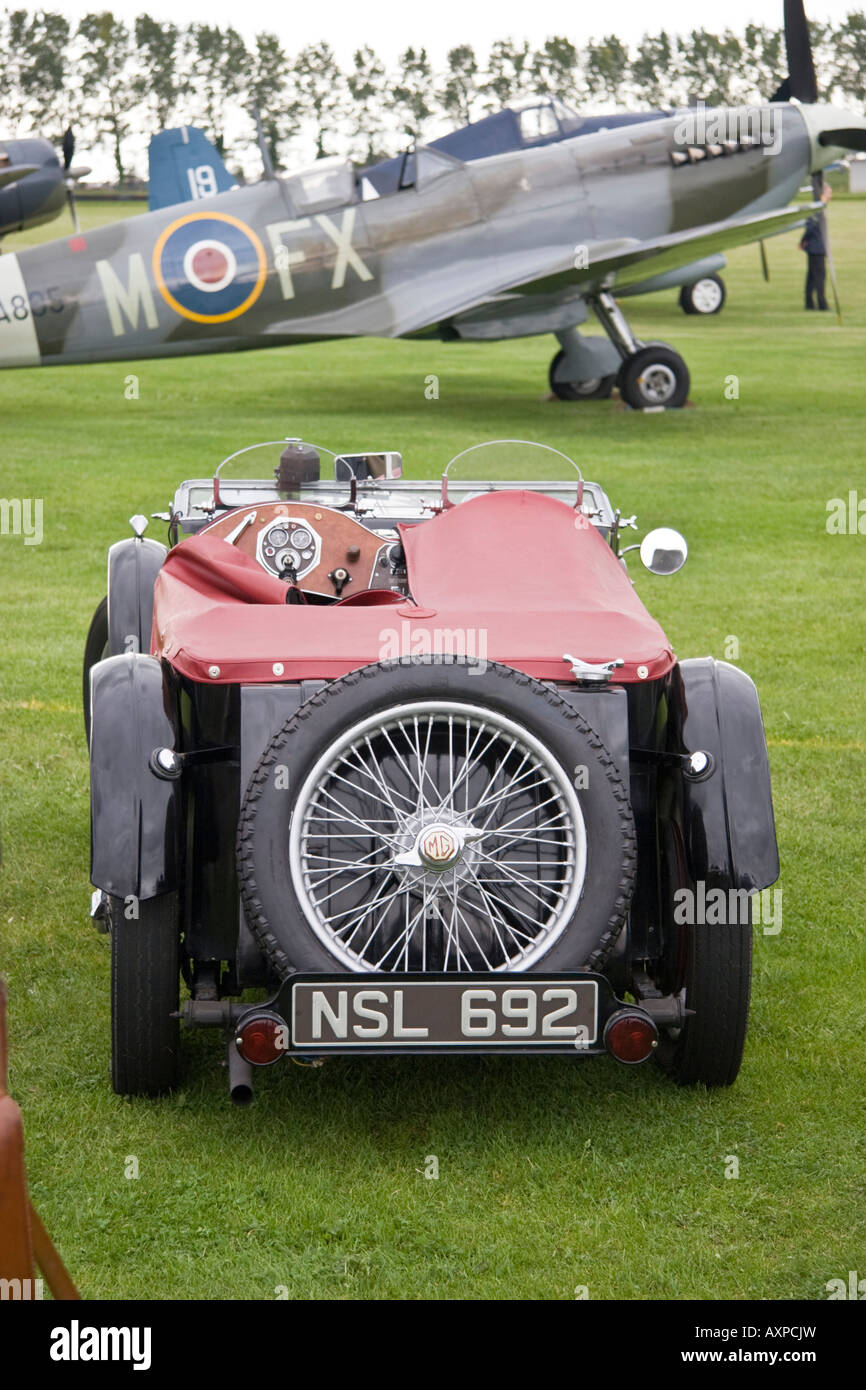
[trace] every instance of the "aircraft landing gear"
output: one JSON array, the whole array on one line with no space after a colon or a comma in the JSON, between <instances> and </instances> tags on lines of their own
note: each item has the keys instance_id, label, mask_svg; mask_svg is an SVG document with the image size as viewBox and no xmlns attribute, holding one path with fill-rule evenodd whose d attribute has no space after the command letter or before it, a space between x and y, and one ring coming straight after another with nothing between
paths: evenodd
<instances>
[{"instance_id":1,"label":"aircraft landing gear","mask_svg":"<svg viewBox=\"0 0 866 1390\"><path fill-rule=\"evenodd\" d=\"M551 391L561 400L572 401L583 401L593 399L605 399L609 397L616 381L617 373L597 376L578 381L557 381L556 376L557 370L565 360L567 355L565 349L561 349L552 359L549 370L549 383Z\"/></svg>"},{"instance_id":2,"label":"aircraft landing gear","mask_svg":"<svg viewBox=\"0 0 866 1390\"><path fill-rule=\"evenodd\" d=\"M662 343L643 343L635 337L618 303L609 291L600 291L588 301L623 361L616 382L625 403L635 409L681 407L687 401L690 384L690 375L684 359L669 345Z\"/></svg>"},{"instance_id":3,"label":"aircraft landing gear","mask_svg":"<svg viewBox=\"0 0 866 1390\"><path fill-rule=\"evenodd\" d=\"M675 350L662 343L647 345L624 360L618 381L621 396L626 403L636 409L652 407L679 408L687 401L690 382L690 376L685 362Z\"/></svg>"},{"instance_id":4,"label":"aircraft landing gear","mask_svg":"<svg viewBox=\"0 0 866 1390\"><path fill-rule=\"evenodd\" d=\"M715 273L702 278L690 285L682 286L679 298L680 307L687 315L710 315L719 313L725 303L726 291L723 280Z\"/></svg>"},{"instance_id":5,"label":"aircraft landing gear","mask_svg":"<svg viewBox=\"0 0 866 1390\"><path fill-rule=\"evenodd\" d=\"M555 332L561 348L552 359L549 370L550 391L558 398L565 401L582 401L602 399L609 397L617 378L621 363L621 356L616 346L606 338L597 335L584 337L575 326Z\"/></svg>"}]
</instances>

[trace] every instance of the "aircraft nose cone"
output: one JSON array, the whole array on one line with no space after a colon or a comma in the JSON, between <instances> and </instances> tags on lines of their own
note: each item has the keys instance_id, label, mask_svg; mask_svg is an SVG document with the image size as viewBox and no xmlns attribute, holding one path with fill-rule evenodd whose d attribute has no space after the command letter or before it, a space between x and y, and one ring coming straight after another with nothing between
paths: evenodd
<instances>
[{"instance_id":1,"label":"aircraft nose cone","mask_svg":"<svg viewBox=\"0 0 866 1390\"><path fill-rule=\"evenodd\" d=\"M854 151L866 151L866 116L853 110L827 105L818 104L810 106L803 105L798 108L805 123L810 137L811 147L811 163L810 172L815 173L824 169L828 165Z\"/></svg>"}]
</instances>

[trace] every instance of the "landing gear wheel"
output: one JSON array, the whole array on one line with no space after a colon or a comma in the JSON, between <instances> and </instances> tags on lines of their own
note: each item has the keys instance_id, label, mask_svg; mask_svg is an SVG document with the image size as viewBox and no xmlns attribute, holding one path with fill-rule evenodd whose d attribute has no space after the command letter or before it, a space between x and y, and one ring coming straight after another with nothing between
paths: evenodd
<instances>
[{"instance_id":1,"label":"landing gear wheel","mask_svg":"<svg viewBox=\"0 0 866 1390\"><path fill-rule=\"evenodd\" d=\"M107 597L102 599L94 613L86 638L83 668L83 704L85 731L88 745L90 741L90 670L98 662L110 654L109 646Z\"/></svg>"},{"instance_id":2,"label":"landing gear wheel","mask_svg":"<svg viewBox=\"0 0 866 1390\"><path fill-rule=\"evenodd\" d=\"M576 711L546 686L511 668L489 661L482 672L469 662L445 659L439 664L372 664L333 682L302 705L266 748L245 791L238 831L238 872L247 923L282 978L293 968L309 971L539 971L599 966L612 948L628 911L635 870L634 827L626 789L603 743ZM587 767L586 790L574 790L574 765ZM273 771L284 764L292 768L291 788L285 789Z\"/></svg>"},{"instance_id":3,"label":"landing gear wheel","mask_svg":"<svg viewBox=\"0 0 866 1390\"><path fill-rule=\"evenodd\" d=\"M556 381L555 376L557 368L566 355L565 350L561 349L552 359L549 370L549 383L551 392L563 401L580 401L609 398L616 380L616 374L591 378L577 382Z\"/></svg>"},{"instance_id":4,"label":"landing gear wheel","mask_svg":"<svg viewBox=\"0 0 866 1390\"><path fill-rule=\"evenodd\" d=\"M723 281L718 275L713 274L702 278L691 284L682 287L679 298L680 307L687 315L712 315L720 312L726 300L726 289Z\"/></svg>"},{"instance_id":5,"label":"landing gear wheel","mask_svg":"<svg viewBox=\"0 0 866 1390\"><path fill-rule=\"evenodd\" d=\"M111 942L111 988L112 1086L119 1095L156 1095L169 1090L177 1083L179 1071L179 1022L176 1016L179 1002L179 935L177 894L171 893L136 903L137 917L126 918L123 899L111 897L109 907L109 927Z\"/></svg>"},{"instance_id":6,"label":"landing gear wheel","mask_svg":"<svg viewBox=\"0 0 866 1390\"><path fill-rule=\"evenodd\" d=\"M687 401L690 384L690 376L685 361L675 350L664 344L649 344L627 358L619 373L618 384L623 400L635 410L655 407L679 408Z\"/></svg>"}]
</instances>

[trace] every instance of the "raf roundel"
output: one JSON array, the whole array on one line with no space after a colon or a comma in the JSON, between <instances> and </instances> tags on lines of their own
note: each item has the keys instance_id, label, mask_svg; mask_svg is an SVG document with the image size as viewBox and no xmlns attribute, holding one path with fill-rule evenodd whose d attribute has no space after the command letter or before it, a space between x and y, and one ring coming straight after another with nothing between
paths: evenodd
<instances>
[{"instance_id":1,"label":"raf roundel","mask_svg":"<svg viewBox=\"0 0 866 1390\"><path fill-rule=\"evenodd\" d=\"M168 305L183 317L198 323L217 324L236 318L250 308L259 297L266 279L267 265L264 247L252 229L238 219L223 213L192 213L177 219L163 230L153 249L153 271L159 291Z\"/></svg>"}]
</instances>

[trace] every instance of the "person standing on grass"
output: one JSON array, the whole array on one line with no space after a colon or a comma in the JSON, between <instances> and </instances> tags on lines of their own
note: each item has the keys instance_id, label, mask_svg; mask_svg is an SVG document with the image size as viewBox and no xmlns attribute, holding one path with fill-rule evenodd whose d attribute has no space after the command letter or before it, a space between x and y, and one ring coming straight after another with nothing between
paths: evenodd
<instances>
[{"instance_id":1,"label":"person standing on grass","mask_svg":"<svg viewBox=\"0 0 866 1390\"><path fill-rule=\"evenodd\" d=\"M828 309L825 290L826 272L827 241L825 231L824 212L822 211L809 218L806 224L799 248L807 254L808 264L805 292L805 309L810 310L815 309L814 299L817 295L817 308L822 311ZM821 202L826 205L833 194L829 185L824 183L821 194Z\"/></svg>"}]
</instances>

